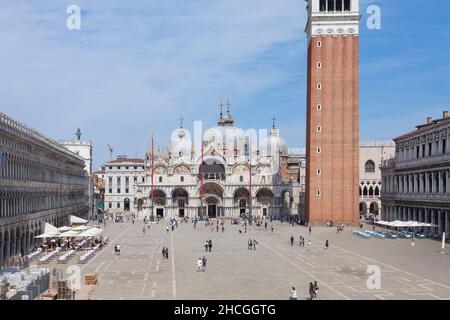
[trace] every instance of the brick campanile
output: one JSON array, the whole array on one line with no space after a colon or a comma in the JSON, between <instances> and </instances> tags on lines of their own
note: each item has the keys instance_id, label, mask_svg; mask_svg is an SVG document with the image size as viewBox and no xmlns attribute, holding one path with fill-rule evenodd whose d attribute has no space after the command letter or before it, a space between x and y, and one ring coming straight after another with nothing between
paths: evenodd
<instances>
[{"instance_id":1,"label":"brick campanile","mask_svg":"<svg viewBox=\"0 0 450 320\"><path fill-rule=\"evenodd\" d=\"M359 0L307 0L308 21L305 31L308 36L308 70L307 93L307 132L306 199L306 218L312 224L329 220L345 223L354 223L359 221L359 129L358 121L359 115L359 87L358 68L359 35Z\"/></svg>"}]
</instances>

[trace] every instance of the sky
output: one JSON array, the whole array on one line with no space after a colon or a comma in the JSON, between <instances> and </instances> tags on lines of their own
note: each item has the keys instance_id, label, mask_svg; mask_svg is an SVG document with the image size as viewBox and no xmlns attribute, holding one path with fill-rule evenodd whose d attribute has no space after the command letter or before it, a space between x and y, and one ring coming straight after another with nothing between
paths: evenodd
<instances>
[{"instance_id":1,"label":"sky","mask_svg":"<svg viewBox=\"0 0 450 320\"><path fill-rule=\"evenodd\" d=\"M217 121L220 101L230 99L232 113L236 125L242 128L271 128L273 115L281 134L290 147L305 147L306 123L306 13L304 0L57 0L0 0L0 111L22 122L55 140L74 139L77 128L81 128L83 140L92 140L94 147L94 170L110 158L107 143L113 146L115 155L124 154L130 157L143 157L147 143L153 133L157 145L164 147L168 145L172 131L179 126L179 117L183 114L184 126L192 132L195 120L202 120L204 129L213 126ZM375 1L361 0L360 53L360 141L387 140L412 130L429 116L437 118L450 108L450 1L446 0L381 0ZM66 26L67 8L73 4L81 7L81 30L69 30ZM381 30L367 29L366 22L369 16L366 12L369 5L378 5L381 11Z\"/></svg>"}]
</instances>

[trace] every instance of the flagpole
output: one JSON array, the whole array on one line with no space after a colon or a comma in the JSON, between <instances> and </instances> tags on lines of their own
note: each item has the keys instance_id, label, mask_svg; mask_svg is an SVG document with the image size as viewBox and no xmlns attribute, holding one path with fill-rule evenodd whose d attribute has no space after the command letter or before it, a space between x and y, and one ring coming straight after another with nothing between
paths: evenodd
<instances>
[{"instance_id":1,"label":"flagpole","mask_svg":"<svg viewBox=\"0 0 450 320\"><path fill-rule=\"evenodd\" d=\"M155 221L154 220L154 209L153 211L154 205L154 144L153 133L152 136L152 151L151 170L151 220Z\"/></svg>"},{"instance_id":2,"label":"flagpole","mask_svg":"<svg viewBox=\"0 0 450 320\"><path fill-rule=\"evenodd\" d=\"M204 151L203 146L203 142L202 140L201 151L201 157L200 174L200 183L201 181L200 188L200 204L201 202L200 208L200 212L203 220L203 217L203 180L203 157Z\"/></svg>"},{"instance_id":3,"label":"flagpole","mask_svg":"<svg viewBox=\"0 0 450 320\"><path fill-rule=\"evenodd\" d=\"M251 148L251 141L249 138L249 214L250 222L252 219L252 167Z\"/></svg>"}]
</instances>

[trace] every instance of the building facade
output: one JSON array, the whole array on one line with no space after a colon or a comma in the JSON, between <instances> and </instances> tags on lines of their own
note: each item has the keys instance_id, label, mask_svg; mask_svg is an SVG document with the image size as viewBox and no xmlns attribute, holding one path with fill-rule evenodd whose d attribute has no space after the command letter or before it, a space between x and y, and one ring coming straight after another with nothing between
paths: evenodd
<instances>
[{"instance_id":1,"label":"building facade","mask_svg":"<svg viewBox=\"0 0 450 320\"><path fill-rule=\"evenodd\" d=\"M360 200L360 215L367 217L372 216L376 219L381 219L381 191L382 187L381 170L382 161L391 158L395 155L395 145L393 141L370 141L361 143L359 156L360 160L360 166L359 170L360 174L359 192Z\"/></svg>"},{"instance_id":2,"label":"building facade","mask_svg":"<svg viewBox=\"0 0 450 320\"><path fill-rule=\"evenodd\" d=\"M88 216L91 219L95 211L95 201L93 180L92 171L92 162L93 160L92 155L93 149L93 145L91 141L81 141L81 132L79 128L77 132L77 140L63 140L59 141L59 143L83 159L85 163L86 181L86 195L88 198L90 210Z\"/></svg>"},{"instance_id":3,"label":"building facade","mask_svg":"<svg viewBox=\"0 0 450 320\"><path fill-rule=\"evenodd\" d=\"M359 19L359 0L307 0L308 19L306 30L308 37L308 57L307 106L307 149L306 182L306 210L307 220L311 223L320 223L330 220L336 222L354 223L359 222L358 197L359 151L359 125L358 121L359 107Z\"/></svg>"},{"instance_id":4,"label":"building facade","mask_svg":"<svg viewBox=\"0 0 450 320\"><path fill-rule=\"evenodd\" d=\"M415 221L431 223L438 226L436 230L439 233L450 231L450 118L445 110L441 119L433 120L429 117L426 123L416 127L416 130L394 139L396 147L394 158L383 161L382 170L382 219L388 221L400 220L405 221Z\"/></svg>"},{"instance_id":5,"label":"building facade","mask_svg":"<svg viewBox=\"0 0 450 320\"><path fill-rule=\"evenodd\" d=\"M105 210L104 198L105 194L105 168L106 167L102 166L99 171L97 171L92 174L93 178L94 190L94 194L95 210L101 210L101 211Z\"/></svg>"},{"instance_id":6,"label":"building facade","mask_svg":"<svg viewBox=\"0 0 450 320\"><path fill-rule=\"evenodd\" d=\"M169 148L163 152L153 153L148 149L146 153L146 161L145 183L135 185L137 203L136 210L143 216L189 216L208 216L212 218L232 218L247 214L254 216L277 216L298 215L300 186L297 169L291 170L287 145L274 125L269 134L257 143L240 128L234 126L234 120L229 112L224 116L221 112L217 125L202 133L199 145L195 148L189 132L181 127L174 131Z\"/></svg>"},{"instance_id":7,"label":"building facade","mask_svg":"<svg viewBox=\"0 0 450 320\"><path fill-rule=\"evenodd\" d=\"M145 183L145 164L144 159L132 159L125 156L117 156L119 157L115 160L110 161L105 164L104 179L104 186L105 190L104 197L104 206L106 211L113 213L113 212L134 211L137 204L135 204L135 185Z\"/></svg>"},{"instance_id":8,"label":"building facade","mask_svg":"<svg viewBox=\"0 0 450 320\"><path fill-rule=\"evenodd\" d=\"M85 196L85 161L56 142L42 135L36 131L0 112L0 265L5 265L10 257L27 253L39 243L34 237L42 233L46 221L58 227L69 223L69 215L75 215L85 218L89 210Z\"/></svg>"}]
</instances>

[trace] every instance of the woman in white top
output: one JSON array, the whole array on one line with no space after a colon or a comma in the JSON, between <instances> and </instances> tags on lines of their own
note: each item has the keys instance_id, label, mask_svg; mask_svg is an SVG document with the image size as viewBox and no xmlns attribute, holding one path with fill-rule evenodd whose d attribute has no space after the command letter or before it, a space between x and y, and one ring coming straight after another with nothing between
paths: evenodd
<instances>
[{"instance_id":1,"label":"woman in white top","mask_svg":"<svg viewBox=\"0 0 450 320\"><path fill-rule=\"evenodd\" d=\"M292 287L291 289L291 293L289 299L292 300L298 300L297 293L295 287Z\"/></svg>"},{"instance_id":2,"label":"woman in white top","mask_svg":"<svg viewBox=\"0 0 450 320\"><path fill-rule=\"evenodd\" d=\"M198 258L197 263L197 272L201 271L202 269L203 263L201 258Z\"/></svg>"}]
</instances>

